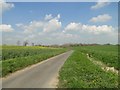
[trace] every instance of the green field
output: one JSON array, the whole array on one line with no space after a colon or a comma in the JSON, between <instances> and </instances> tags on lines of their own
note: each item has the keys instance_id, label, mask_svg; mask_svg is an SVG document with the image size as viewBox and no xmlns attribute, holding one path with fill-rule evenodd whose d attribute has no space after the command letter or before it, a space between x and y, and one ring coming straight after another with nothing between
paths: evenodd
<instances>
[{"instance_id":1,"label":"green field","mask_svg":"<svg viewBox=\"0 0 120 90\"><path fill-rule=\"evenodd\" d=\"M118 46L112 45L98 45L94 46L77 46L62 48L45 47L35 46L26 46L28 47L22 46L3 46L2 49L2 53L0 53L1 56L2 54L2 61L1 60L0 63L2 62L2 78L9 74L33 64L37 63L46 59L64 52L70 49L74 50L74 51L71 56L67 59L65 63L61 69L59 73L59 80L58 87L61 88L117 88L118 86L118 75L114 73L109 71L107 72L103 70L102 70L100 66L96 65L88 59L86 54L89 54L91 58L94 58L94 60L99 61L100 61L110 67L114 67L117 70L119 70L118 59Z\"/></svg>"},{"instance_id":2,"label":"green field","mask_svg":"<svg viewBox=\"0 0 120 90\"><path fill-rule=\"evenodd\" d=\"M116 67L114 68L118 70L120 68L118 64L118 46L112 45L102 45L104 46L99 45L97 46L87 46L81 47L80 51L84 53L87 53L93 56L94 59L95 57L95 60L99 60L106 64L106 65L112 67Z\"/></svg>"},{"instance_id":3,"label":"green field","mask_svg":"<svg viewBox=\"0 0 120 90\"><path fill-rule=\"evenodd\" d=\"M94 57L91 57L96 59L94 60L99 60L108 65L109 66L114 66L117 70L118 68L118 50L117 46L81 46L77 47L73 47L74 51L74 52L68 59L65 63L61 70L60 69L59 76L59 82L58 87L63 88L117 88L118 86L118 75L113 73L114 72L106 72L102 70L99 66L94 64L89 60L88 59L86 55L88 53L92 55Z\"/></svg>"},{"instance_id":4,"label":"green field","mask_svg":"<svg viewBox=\"0 0 120 90\"><path fill-rule=\"evenodd\" d=\"M28 47L22 46L3 46L2 49L2 77L3 77L18 70L22 69L30 65L37 63L41 61L59 54L64 52L68 49L60 48L44 47L37 46L31 47L33 46L26 46Z\"/></svg>"}]
</instances>

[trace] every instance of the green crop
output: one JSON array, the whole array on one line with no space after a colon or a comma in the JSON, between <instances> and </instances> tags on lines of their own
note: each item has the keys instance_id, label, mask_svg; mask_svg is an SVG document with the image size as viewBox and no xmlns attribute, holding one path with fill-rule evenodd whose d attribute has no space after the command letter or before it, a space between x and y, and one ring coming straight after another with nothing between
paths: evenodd
<instances>
[{"instance_id":1,"label":"green crop","mask_svg":"<svg viewBox=\"0 0 120 90\"><path fill-rule=\"evenodd\" d=\"M27 46L29 47L21 46L3 46L2 49L2 60L12 59L22 57L30 56L40 54L44 52L45 53L49 52L47 51L51 51L51 52L59 49L55 48L51 48L45 47L41 47L35 46L37 47Z\"/></svg>"},{"instance_id":2,"label":"green crop","mask_svg":"<svg viewBox=\"0 0 120 90\"><path fill-rule=\"evenodd\" d=\"M76 47L78 48L74 49L74 53L69 57L62 68L59 73L59 82L58 87L61 88L117 88L118 86L118 75L115 74L111 72L107 72L103 71L100 67L94 64L89 60L88 59L86 56L86 55L87 54L81 53L81 49L80 47Z\"/></svg>"},{"instance_id":3,"label":"green crop","mask_svg":"<svg viewBox=\"0 0 120 90\"><path fill-rule=\"evenodd\" d=\"M18 46L3 46L2 51L2 75L3 77L18 70L22 69L30 65L37 63L41 61L46 60L46 59L59 54L64 52L68 50L63 48L58 48L44 47L40 47L36 46L32 47L28 46L30 47Z\"/></svg>"},{"instance_id":4,"label":"green crop","mask_svg":"<svg viewBox=\"0 0 120 90\"><path fill-rule=\"evenodd\" d=\"M87 53L93 56L94 59L95 57L95 60L100 60L108 66L112 67L116 67L114 68L118 70L119 69L118 60L118 46L112 45L110 45L106 46L108 45L104 45L102 46L85 46L81 47L80 51L86 53Z\"/></svg>"}]
</instances>

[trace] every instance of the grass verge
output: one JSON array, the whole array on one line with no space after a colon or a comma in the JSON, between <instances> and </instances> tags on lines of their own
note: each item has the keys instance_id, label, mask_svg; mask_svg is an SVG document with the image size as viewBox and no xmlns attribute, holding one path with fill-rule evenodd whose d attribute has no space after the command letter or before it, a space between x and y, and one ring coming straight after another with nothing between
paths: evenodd
<instances>
[{"instance_id":1,"label":"grass verge","mask_svg":"<svg viewBox=\"0 0 120 90\"><path fill-rule=\"evenodd\" d=\"M81 49L81 52L87 53L92 56L94 56L92 57L96 60L99 60L106 64L106 65L110 67L114 67L115 69L119 70L120 66L119 64L118 66L118 46L112 45L110 45L106 46L108 45L105 45L101 46L85 46L81 47L80 51ZM79 48L78 46L77 48Z\"/></svg>"},{"instance_id":2,"label":"grass verge","mask_svg":"<svg viewBox=\"0 0 120 90\"><path fill-rule=\"evenodd\" d=\"M61 70L60 69L59 76L59 82L58 87L61 88L117 88L118 86L118 76L115 74L111 72L106 72L101 69L101 68L96 65L95 65L90 61L87 59L86 55L81 53L80 50L76 50L68 59L65 63Z\"/></svg>"}]
</instances>

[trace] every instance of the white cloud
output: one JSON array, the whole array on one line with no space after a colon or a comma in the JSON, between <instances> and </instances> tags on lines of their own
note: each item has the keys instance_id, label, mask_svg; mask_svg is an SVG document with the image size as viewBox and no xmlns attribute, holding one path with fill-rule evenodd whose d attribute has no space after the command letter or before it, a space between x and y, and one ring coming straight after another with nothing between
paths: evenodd
<instances>
[{"instance_id":1,"label":"white cloud","mask_svg":"<svg viewBox=\"0 0 120 90\"><path fill-rule=\"evenodd\" d=\"M23 29L24 31L24 33L32 33L36 31L41 31L47 33L55 31L60 29L62 25L62 23L58 20L60 19L60 15L58 13L57 17L51 19L49 18L51 20L48 20L48 15L45 21L32 21L28 24L30 25L17 24L15 25ZM51 13L50 16L52 16ZM46 22L46 20L47 20L47 21Z\"/></svg>"},{"instance_id":2,"label":"white cloud","mask_svg":"<svg viewBox=\"0 0 120 90\"><path fill-rule=\"evenodd\" d=\"M29 35L28 36L23 39L25 40L30 40L35 38L35 35L33 34Z\"/></svg>"},{"instance_id":3,"label":"white cloud","mask_svg":"<svg viewBox=\"0 0 120 90\"><path fill-rule=\"evenodd\" d=\"M9 10L14 7L14 4L12 3L7 3L3 0L0 0L0 10L2 10L1 13L7 10Z\"/></svg>"},{"instance_id":4,"label":"white cloud","mask_svg":"<svg viewBox=\"0 0 120 90\"><path fill-rule=\"evenodd\" d=\"M59 13L56 18L57 19L61 19L59 18L61 17Z\"/></svg>"},{"instance_id":5,"label":"white cloud","mask_svg":"<svg viewBox=\"0 0 120 90\"><path fill-rule=\"evenodd\" d=\"M44 22L40 21L32 21L27 25L25 25L21 23L16 24L17 27L21 28L24 32L25 33L29 33L27 34L32 33L43 28L44 24Z\"/></svg>"},{"instance_id":6,"label":"white cloud","mask_svg":"<svg viewBox=\"0 0 120 90\"><path fill-rule=\"evenodd\" d=\"M102 8L110 4L110 2L106 2L108 1L104 2L97 2L96 5L92 6L91 5L91 9L95 10L101 8Z\"/></svg>"},{"instance_id":7,"label":"white cloud","mask_svg":"<svg viewBox=\"0 0 120 90\"><path fill-rule=\"evenodd\" d=\"M53 20L52 18L49 22L48 21L44 27L43 32L51 32L57 30L59 30L60 29L62 25L60 21L59 23L59 20L55 18Z\"/></svg>"},{"instance_id":8,"label":"white cloud","mask_svg":"<svg viewBox=\"0 0 120 90\"><path fill-rule=\"evenodd\" d=\"M112 17L108 14L102 14L104 15L99 15L96 17L91 18L90 21L91 22L95 22L93 23L100 22L106 22L112 19Z\"/></svg>"},{"instance_id":9,"label":"white cloud","mask_svg":"<svg viewBox=\"0 0 120 90\"><path fill-rule=\"evenodd\" d=\"M24 26L23 25L24 33L31 33L39 29L43 28L44 24L43 22L39 21L40 22L34 21L32 22L29 23L31 24Z\"/></svg>"},{"instance_id":10,"label":"white cloud","mask_svg":"<svg viewBox=\"0 0 120 90\"><path fill-rule=\"evenodd\" d=\"M68 38L75 38L76 37L77 39L78 35L76 35L68 33L59 32L58 34L58 32L56 33L50 34L53 36L58 39L63 38L63 39Z\"/></svg>"},{"instance_id":11,"label":"white cloud","mask_svg":"<svg viewBox=\"0 0 120 90\"><path fill-rule=\"evenodd\" d=\"M111 42L116 43L117 39L116 31L114 27L106 25L99 25L101 26L95 25L90 25L84 24L77 22L79 23L74 22L70 22L69 24L64 27L62 27L62 24L60 20L61 17L59 13L55 18L52 14L48 14L53 17L51 18L46 18L48 19L43 18L42 20L38 21L32 21L27 25L19 23L20 24L16 24L16 26L21 27L23 29L24 33L21 32L21 35L22 37L18 37L17 40L21 40L21 39L22 38L22 40L27 40L37 43L42 44L56 44L73 43L102 43ZM26 33L28 34L23 34Z\"/></svg>"},{"instance_id":12,"label":"white cloud","mask_svg":"<svg viewBox=\"0 0 120 90\"><path fill-rule=\"evenodd\" d=\"M68 30L70 30L77 31L81 29L82 25L81 23L77 23L73 22L69 24L65 27L65 31Z\"/></svg>"},{"instance_id":13,"label":"white cloud","mask_svg":"<svg viewBox=\"0 0 120 90\"><path fill-rule=\"evenodd\" d=\"M86 33L97 34L101 34L105 33L108 34L113 32L114 30L115 29L111 26L105 25L100 26L92 25L87 25L79 23L77 23L73 22L73 23L68 24L65 28L64 32L68 32L71 31L75 32L76 31L78 33Z\"/></svg>"},{"instance_id":14,"label":"white cloud","mask_svg":"<svg viewBox=\"0 0 120 90\"><path fill-rule=\"evenodd\" d=\"M45 33L52 32L58 30L62 27L62 23L59 21L60 17L60 14L59 14L54 18L53 18L47 22L45 24L43 30L43 32L47 32ZM50 16L52 16L51 14Z\"/></svg>"},{"instance_id":15,"label":"white cloud","mask_svg":"<svg viewBox=\"0 0 120 90\"><path fill-rule=\"evenodd\" d=\"M14 30L11 25L3 24L1 24L0 27L0 31L5 32L10 32L14 31Z\"/></svg>"},{"instance_id":16,"label":"white cloud","mask_svg":"<svg viewBox=\"0 0 120 90\"><path fill-rule=\"evenodd\" d=\"M24 25L21 23L16 24L17 27L20 27Z\"/></svg>"},{"instance_id":17,"label":"white cloud","mask_svg":"<svg viewBox=\"0 0 120 90\"><path fill-rule=\"evenodd\" d=\"M45 16L45 20L49 20L53 18L52 15L53 14L50 14Z\"/></svg>"},{"instance_id":18,"label":"white cloud","mask_svg":"<svg viewBox=\"0 0 120 90\"><path fill-rule=\"evenodd\" d=\"M105 25L99 26L94 26L96 25L91 26L87 25L83 25L82 29L90 33L97 34L104 34L102 33L108 34L112 33L114 29L112 26Z\"/></svg>"}]
</instances>

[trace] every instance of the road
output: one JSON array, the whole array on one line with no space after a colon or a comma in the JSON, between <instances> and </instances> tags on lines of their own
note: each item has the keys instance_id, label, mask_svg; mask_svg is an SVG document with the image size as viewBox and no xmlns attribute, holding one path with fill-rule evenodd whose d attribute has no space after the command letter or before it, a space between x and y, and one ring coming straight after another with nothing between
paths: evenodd
<instances>
[{"instance_id":1,"label":"road","mask_svg":"<svg viewBox=\"0 0 120 90\"><path fill-rule=\"evenodd\" d=\"M7 77L2 79L2 88L55 88L58 81L58 74L60 69L69 56L71 55L73 51L72 50L67 52L66 52L62 54L56 56L48 59L37 64L27 68L23 70L21 70Z\"/></svg>"}]
</instances>

